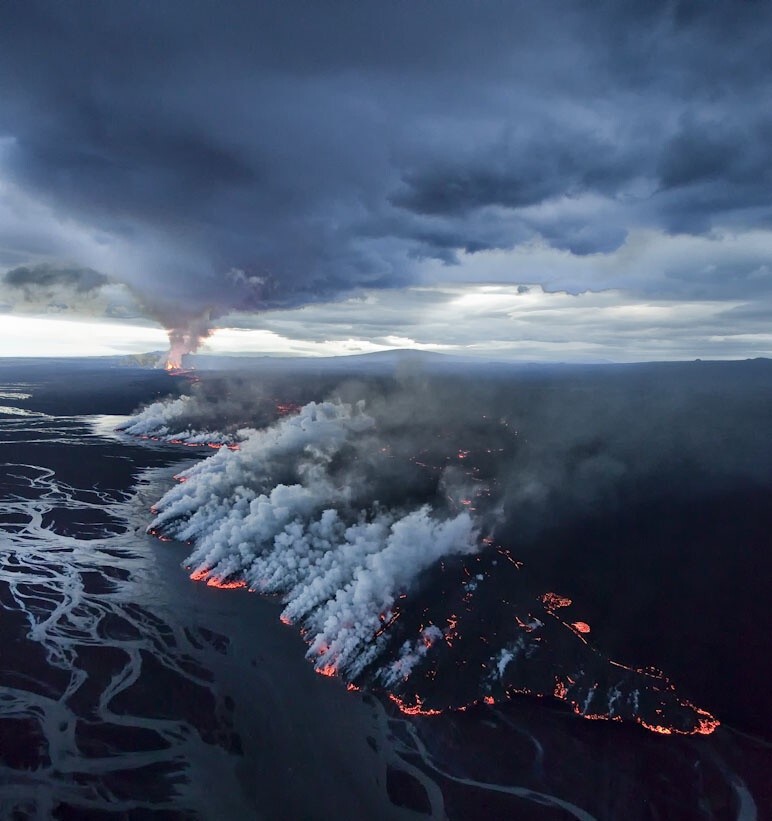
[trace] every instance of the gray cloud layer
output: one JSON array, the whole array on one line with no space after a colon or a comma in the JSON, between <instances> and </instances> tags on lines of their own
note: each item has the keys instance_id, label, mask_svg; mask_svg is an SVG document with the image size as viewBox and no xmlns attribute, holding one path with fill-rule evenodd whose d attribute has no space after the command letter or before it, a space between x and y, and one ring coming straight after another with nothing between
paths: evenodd
<instances>
[{"instance_id":1,"label":"gray cloud layer","mask_svg":"<svg viewBox=\"0 0 772 821\"><path fill-rule=\"evenodd\" d=\"M120 283L111 282L108 277L92 269L73 266L58 266L45 263L14 267L0 277L0 310L10 310L17 313L93 315L117 318L136 318L142 315L143 310L129 290Z\"/></svg>"},{"instance_id":2,"label":"gray cloud layer","mask_svg":"<svg viewBox=\"0 0 772 821\"><path fill-rule=\"evenodd\" d=\"M60 233L62 218L77 222L78 242L56 242L10 222L0 230L0 252L17 263L57 254L132 284L167 318L290 305L326 299L356 287L394 287L414 282L428 259L452 264L462 255L538 241L579 258L618 250L634 231L698 234L768 229L771 220L772 116L765 105L772 82L772 5L758 2L521 3L291 2L278 4L208 3L5 4L0 15L0 163L8 203L24 196L47 210ZM675 270L633 282L634 291L723 298L769 295L772 279L757 259L738 257L711 268L680 261ZM580 265L572 290L627 285Z\"/></svg>"},{"instance_id":3,"label":"gray cloud layer","mask_svg":"<svg viewBox=\"0 0 772 821\"><path fill-rule=\"evenodd\" d=\"M20 266L7 272L4 277L6 285L23 291L28 294L32 294L42 289L52 289L63 288L70 289L77 294L92 292L107 284L108 280L106 276L90 269L70 268L55 268L49 265L37 265L35 266Z\"/></svg>"}]
</instances>

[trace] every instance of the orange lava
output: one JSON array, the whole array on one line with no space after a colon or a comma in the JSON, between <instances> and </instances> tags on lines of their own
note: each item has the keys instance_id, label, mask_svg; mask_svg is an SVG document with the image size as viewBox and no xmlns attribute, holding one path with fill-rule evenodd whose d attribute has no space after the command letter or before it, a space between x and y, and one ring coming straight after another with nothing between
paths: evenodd
<instances>
[{"instance_id":1,"label":"orange lava","mask_svg":"<svg viewBox=\"0 0 772 821\"><path fill-rule=\"evenodd\" d=\"M177 439L167 439L160 437L143 434L139 434L137 438L150 441L163 442L167 444L181 445L187 447L196 448L203 447L207 447L218 450L223 447L227 448L234 451L240 450L240 445L236 443L227 444L219 443L199 443L187 442ZM178 481L185 481L185 479L179 479L175 476Z\"/></svg>"},{"instance_id":2,"label":"orange lava","mask_svg":"<svg viewBox=\"0 0 772 821\"><path fill-rule=\"evenodd\" d=\"M247 587L245 580L221 580L214 577L208 577L208 571L204 570L196 570L191 573L189 578L195 582L204 581L207 586L222 589L238 589Z\"/></svg>"},{"instance_id":3,"label":"orange lava","mask_svg":"<svg viewBox=\"0 0 772 821\"><path fill-rule=\"evenodd\" d=\"M635 717L634 721L646 730L661 735L711 735L720 725L720 721L706 711L695 706L687 700L678 700L682 707L695 712L694 729L684 730L656 721L647 721L640 717ZM622 721L622 716L599 713L586 713L569 695L569 687L576 682L568 675L564 680L556 676L553 694L554 698L567 704L576 715L586 720L605 721ZM409 703L390 692L387 697L406 715L432 716L441 714L444 710L425 707L422 699L418 695L413 696L413 703ZM194 581L205 581L208 586L224 589L243 588L247 585L243 580L221 580L209 576L210 570L195 570L189 576ZM614 666L633 671L659 680L655 690L673 691L674 687L660 671L653 668L635 668L611 661ZM550 591L539 597L550 614L558 609L570 606L573 600ZM458 617L455 613L446 618L447 626L443 632L443 638L450 647L458 636L457 629ZM400 610L380 613L381 627L375 632L375 637L379 636L401 616ZM548 693L534 692L527 688L507 687L505 697L510 698L515 694L541 698ZM314 667L315 672L326 677L336 677L339 671L334 663L319 664ZM584 641L582 635L591 632L590 626L581 620L571 623L561 622L569 627ZM434 636L425 634L423 624L418 632L427 649L435 643ZM535 627L516 616L516 622L521 629L531 632ZM478 702L490 706L496 703L493 695L485 695ZM498 552L518 567L522 564L514 561L507 551L499 548ZM350 682L345 686L348 691L357 691L360 687ZM330 650L326 645L319 648L320 659ZM283 615L279 617L284 624L291 625L291 620ZM454 708L463 711L470 705ZM155 530L148 530L153 535L158 535ZM654 710L660 716L664 710ZM301 635L305 638L305 632L301 629Z\"/></svg>"},{"instance_id":4,"label":"orange lava","mask_svg":"<svg viewBox=\"0 0 772 821\"><path fill-rule=\"evenodd\" d=\"M519 616L515 616L515 621L519 628L527 632L533 632L537 625L532 622L528 623L524 622Z\"/></svg>"},{"instance_id":5,"label":"orange lava","mask_svg":"<svg viewBox=\"0 0 772 821\"><path fill-rule=\"evenodd\" d=\"M513 559L509 552L503 548L498 548L497 552L505 558L519 570L523 567L523 562Z\"/></svg>"},{"instance_id":6,"label":"orange lava","mask_svg":"<svg viewBox=\"0 0 772 821\"><path fill-rule=\"evenodd\" d=\"M393 694L389 694L389 698L394 702L402 713L409 715L421 715L428 716L442 714L441 710L423 708L423 702L417 695L415 699L415 705L408 705L397 696Z\"/></svg>"},{"instance_id":7,"label":"orange lava","mask_svg":"<svg viewBox=\"0 0 772 821\"><path fill-rule=\"evenodd\" d=\"M564 607L570 606L572 604L572 600L567 597L561 596L553 592L547 592L541 596L541 600L548 611L550 611Z\"/></svg>"},{"instance_id":8,"label":"orange lava","mask_svg":"<svg viewBox=\"0 0 772 821\"><path fill-rule=\"evenodd\" d=\"M210 587L215 587L221 589L238 589L246 587L246 582L242 580L228 580L222 581L212 577L207 580L206 584Z\"/></svg>"},{"instance_id":9,"label":"orange lava","mask_svg":"<svg viewBox=\"0 0 772 821\"><path fill-rule=\"evenodd\" d=\"M649 731L665 735L670 735L674 733L673 729L664 726L651 724L646 722L642 719L637 719L638 723Z\"/></svg>"},{"instance_id":10,"label":"orange lava","mask_svg":"<svg viewBox=\"0 0 772 821\"><path fill-rule=\"evenodd\" d=\"M449 647L453 647L453 642L459 635L456 629L458 618L457 614L453 614L446 619L448 626L443 632L444 639Z\"/></svg>"},{"instance_id":11,"label":"orange lava","mask_svg":"<svg viewBox=\"0 0 772 821\"><path fill-rule=\"evenodd\" d=\"M401 611L395 611L389 620L384 621L381 627L374 633L374 639L379 637L401 616ZM380 617L383 620L385 617L382 613Z\"/></svg>"},{"instance_id":12,"label":"orange lava","mask_svg":"<svg viewBox=\"0 0 772 821\"><path fill-rule=\"evenodd\" d=\"M694 710L698 715L698 727L694 730L692 734L696 734L709 735L715 731L721 722L713 716L707 711L697 707L690 702L684 701L684 705Z\"/></svg>"},{"instance_id":13,"label":"orange lava","mask_svg":"<svg viewBox=\"0 0 772 821\"><path fill-rule=\"evenodd\" d=\"M578 632L585 634L591 632L590 626L586 622L578 621L571 624L571 627Z\"/></svg>"},{"instance_id":14,"label":"orange lava","mask_svg":"<svg viewBox=\"0 0 772 821\"><path fill-rule=\"evenodd\" d=\"M697 726L692 730L683 730L673 727L649 722L639 717L635 717L634 721L647 730L662 735L680 735L687 736L712 734L721 722L706 711L695 707L685 700L681 705L693 709L700 716L697 721ZM622 717L617 715L612 717L606 714L599 714L583 713L577 704L572 704L573 713L586 720L612 721L622 721ZM563 699L555 692L556 697Z\"/></svg>"},{"instance_id":15,"label":"orange lava","mask_svg":"<svg viewBox=\"0 0 772 821\"><path fill-rule=\"evenodd\" d=\"M300 405L290 402L280 402L276 401L275 406L276 410L279 416L284 416L296 413L300 410Z\"/></svg>"},{"instance_id":16,"label":"orange lava","mask_svg":"<svg viewBox=\"0 0 772 821\"><path fill-rule=\"evenodd\" d=\"M185 376L194 381L201 381L198 377L191 376L192 368L188 367L183 367L179 364L167 361L163 368L170 376Z\"/></svg>"}]
</instances>

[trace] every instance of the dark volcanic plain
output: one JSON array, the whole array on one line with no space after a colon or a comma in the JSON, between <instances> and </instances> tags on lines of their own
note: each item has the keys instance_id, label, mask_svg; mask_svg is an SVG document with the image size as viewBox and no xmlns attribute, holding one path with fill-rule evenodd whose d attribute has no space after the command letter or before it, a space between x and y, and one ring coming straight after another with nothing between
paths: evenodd
<instances>
[{"instance_id":1,"label":"dark volcanic plain","mask_svg":"<svg viewBox=\"0 0 772 821\"><path fill-rule=\"evenodd\" d=\"M0 366L0 631L0 816L11 818L157 818L376 819L449 818L746 819L771 817L772 714L768 697L772 506L772 366L766 361L551 368L465 367L408 361L341 371L295 364L171 375L106 361L4 360ZM316 675L298 631L279 623L280 602L254 594L193 583L180 565L191 548L148 536L149 508L171 486L180 467L213 451L115 434L112 429L141 405L185 392L197 397L197 426L219 430L268 425L311 400L365 398L389 451L367 463L379 476L379 500L386 505L428 503L475 507L490 541L476 556L431 567L416 579L393 631L391 653L426 620L459 613L459 639L409 683L424 702L443 709L435 716L402 713L372 675L350 693L339 679ZM570 641L599 672L610 662L663 671L679 696L721 722L712 734L678 735L647 731L639 723L581 719L552 688ZM497 693L495 705L484 704L477 655L506 631L500 621L520 607L549 621L549 653L533 656L531 695ZM448 494L439 473L486 487L470 500ZM539 601L549 591L571 601L556 614ZM482 578L473 598L466 598L470 568ZM578 645L570 624L591 627Z\"/></svg>"}]
</instances>

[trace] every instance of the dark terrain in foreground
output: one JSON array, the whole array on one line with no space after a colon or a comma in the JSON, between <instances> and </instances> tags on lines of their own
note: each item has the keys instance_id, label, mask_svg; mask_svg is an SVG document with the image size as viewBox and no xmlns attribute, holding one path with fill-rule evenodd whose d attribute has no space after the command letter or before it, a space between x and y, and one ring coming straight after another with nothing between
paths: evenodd
<instances>
[{"instance_id":1,"label":"dark terrain in foreground","mask_svg":"<svg viewBox=\"0 0 772 821\"><path fill-rule=\"evenodd\" d=\"M130 413L142 402L189 389L189 382L163 373L83 362L33 362L1 362L2 413L2 682L0 709L0 809L6 817L113 818L196 817L337 818L478 818L770 818L770 708L767 702L770 556L767 547L772 518L768 449L772 373L768 363L702 363L469 375L442 375L432 392L466 397L464 407L496 408L504 395L520 410L530 441L543 442L533 458L561 440L562 425L588 428L588 417L612 429L624 412L641 414L618 428L636 448L649 439L651 450L665 443L665 461L616 485L613 500L571 495L505 509L495 538L526 567L534 589L553 590L573 599L564 617L590 623L593 644L625 664L661 667L683 696L713 713L722 724L711 736L664 737L635 726L579 720L557 700L527 697L430 717L408 715L314 673L298 636L278 623L278 604L240 590L219 590L190 583L179 565L187 548L144 536L148 508L180 462L199 452L157 443L122 441L110 435L108 419L95 434L92 416ZM287 379L273 375L268 396L299 404L335 388L341 377L313 372ZM606 442L589 436L576 436L567 452L577 468L605 452ZM424 579L426 603L441 599L442 577ZM431 374L407 374L399 390L418 391ZM436 683L448 696L466 685L463 675ZM657 426L679 424L675 449ZM495 612L502 579L479 612ZM708 442L716 458L689 462ZM125 495L141 475L144 485L132 500ZM389 392L391 376L378 375L378 389Z\"/></svg>"}]
</instances>

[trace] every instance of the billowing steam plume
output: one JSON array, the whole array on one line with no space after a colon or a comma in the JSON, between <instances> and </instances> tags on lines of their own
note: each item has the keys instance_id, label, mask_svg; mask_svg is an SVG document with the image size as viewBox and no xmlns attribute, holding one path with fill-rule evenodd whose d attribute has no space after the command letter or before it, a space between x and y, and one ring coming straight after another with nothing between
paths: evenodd
<instances>
[{"instance_id":1,"label":"billowing steam plume","mask_svg":"<svg viewBox=\"0 0 772 821\"><path fill-rule=\"evenodd\" d=\"M149 405L121 426L120 430L134 436L189 445L227 445L233 443L236 437L232 434L221 432L213 432L195 427L191 424L190 418L197 402L192 396L183 395L175 399L155 402Z\"/></svg>"},{"instance_id":2,"label":"billowing steam plume","mask_svg":"<svg viewBox=\"0 0 772 821\"><path fill-rule=\"evenodd\" d=\"M167 330L170 345L169 350L162 361L164 367L170 371L182 369L183 364L183 357L187 354L194 353L205 339L209 337L213 332L211 312L208 310L200 315L183 321L161 318Z\"/></svg>"},{"instance_id":3,"label":"billowing steam plume","mask_svg":"<svg viewBox=\"0 0 772 821\"><path fill-rule=\"evenodd\" d=\"M340 400L308 403L295 415L258 430L271 405L275 414L290 406L269 397L275 389L262 382L256 394L242 377L196 385L193 398L151 404L124 429L128 432L201 444L218 427L233 437L234 452L225 448L178 475L179 482L157 503L151 532L194 545L186 562L193 578L219 587L245 587L283 596L283 620L298 623L308 644L308 655L321 674L341 674L351 685L382 687L406 713L430 713L479 701L494 703L519 693L554 698L584 717L634 721L658 733L710 734L719 722L677 694L663 674L608 660L587 638L586 612L544 586L539 573L521 572L514 544L530 566L540 561L533 550L542 529L582 519L590 508L612 515L621 506L676 493L714 493L721 482L753 482L767 475L768 449L751 429L738 433L730 416L714 412L727 406L726 394L699 391L699 410L712 424L695 428L696 406L683 391L683 373L667 373L661 388L648 390L642 413L639 389L618 393L618 374L612 372L600 402L595 383L578 392L574 380L557 376L546 385L529 374L512 384L498 380L404 376L394 392L381 382L346 382L335 388ZM734 389L734 399L743 416L764 414L756 396ZM720 452L707 446L718 438L727 442L731 433L733 446ZM646 384L646 373L631 372L631 387ZM366 392L368 406L352 400ZM680 462L672 461L677 441ZM651 417L662 423L652 432Z\"/></svg>"},{"instance_id":4,"label":"billowing steam plume","mask_svg":"<svg viewBox=\"0 0 772 821\"><path fill-rule=\"evenodd\" d=\"M375 422L361 406L336 402L308 403L297 416L285 418L269 429L250 432L238 451L223 450L179 475L180 482L159 501L150 531L195 543L195 549L186 562L195 577L222 586L246 584L255 589L285 595L284 620L301 622L310 646L308 652L319 671L355 677L381 653L386 636L376 636L383 621L391 618L395 599L413 584L420 573L443 556L475 552L479 544L476 527L469 512L443 517L427 504L408 509L386 509L371 497L367 483L355 482L339 466L356 439L370 432Z\"/></svg>"}]
</instances>

